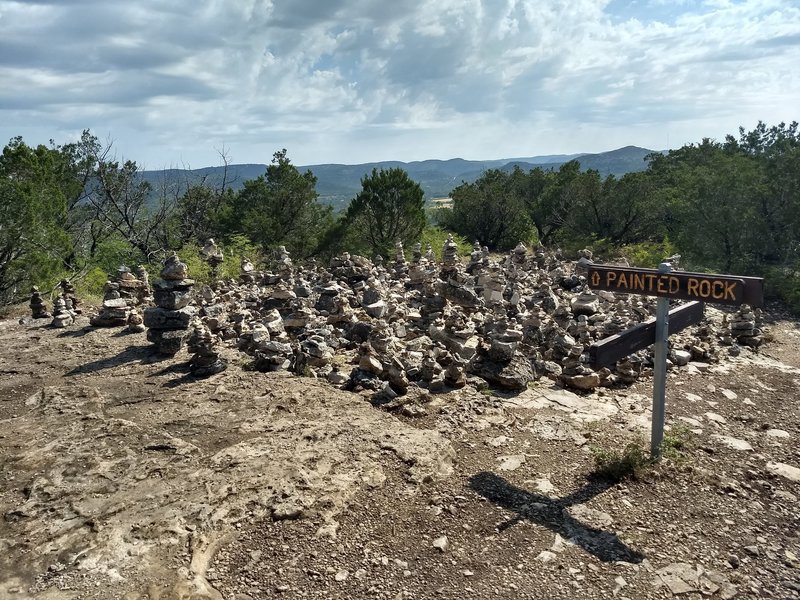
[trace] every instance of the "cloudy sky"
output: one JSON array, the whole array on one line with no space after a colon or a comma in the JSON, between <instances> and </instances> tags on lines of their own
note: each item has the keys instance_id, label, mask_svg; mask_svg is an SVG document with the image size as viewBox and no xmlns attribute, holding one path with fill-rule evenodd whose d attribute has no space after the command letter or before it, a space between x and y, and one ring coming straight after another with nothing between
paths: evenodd
<instances>
[{"instance_id":1,"label":"cloudy sky","mask_svg":"<svg viewBox=\"0 0 800 600\"><path fill-rule=\"evenodd\" d=\"M219 165L218 151L224 147L233 163L268 163L274 150L285 147L294 164L463 157L481 159L602 151L632 144L659 150L752 127L761 119L769 124L800 119L800 0L169 0L0 0L0 142L20 134L29 144L71 141L87 127L102 139L113 139L118 156L133 159L148 168Z\"/></svg>"}]
</instances>

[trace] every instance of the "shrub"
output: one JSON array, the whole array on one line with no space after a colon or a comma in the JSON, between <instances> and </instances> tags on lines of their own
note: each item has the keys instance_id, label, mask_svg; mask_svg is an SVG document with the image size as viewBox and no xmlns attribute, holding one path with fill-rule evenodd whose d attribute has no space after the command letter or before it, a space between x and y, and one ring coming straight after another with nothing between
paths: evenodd
<instances>
[{"instance_id":1,"label":"shrub","mask_svg":"<svg viewBox=\"0 0 800 600\"><path fill-rule=\"evenodd\" d=\"M653 463L640 444L630 443L621 452L592 446L591 450L596 466L590 475L594 478L607 479L615 482L619 482L628 479L637 479L645 468Z\"/></svg>"}]
</instances>

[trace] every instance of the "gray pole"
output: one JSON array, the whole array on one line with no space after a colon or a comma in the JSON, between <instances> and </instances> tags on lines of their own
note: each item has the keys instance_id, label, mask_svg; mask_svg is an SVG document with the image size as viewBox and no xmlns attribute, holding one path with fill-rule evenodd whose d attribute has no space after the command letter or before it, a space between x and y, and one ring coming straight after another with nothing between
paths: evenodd
<instances>
[{"instance_id":1,"label":"gray pole","mask_svg":"<svg viewBox=\"0 0 800 600\"><path fill-rule=\"evenodd\" d=\"M654 351L654 374L651 443L651 459L656 460L660 459L661 445L663 440L665 419L665 402L669 325L669 298L659 297L657 301L657 306ZM670 263L662 262L658 268L659 273L670 273L672 269Z\"/></svg>"}]
</instances>

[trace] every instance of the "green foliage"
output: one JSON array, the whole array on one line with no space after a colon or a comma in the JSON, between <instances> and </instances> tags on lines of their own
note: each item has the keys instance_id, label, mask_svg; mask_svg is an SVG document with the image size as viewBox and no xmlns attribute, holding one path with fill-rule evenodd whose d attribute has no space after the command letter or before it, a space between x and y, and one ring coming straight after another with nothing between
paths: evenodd
<instances>
[{"instance_id":1,"label":"green foliage","mask_svg":"<svg viewBox=\"0 0 800 600\"><path fill-rule=\"evenodd\" d=\"M20 138L14 138L4 149L0 159L0 304L12 302L26 295L31 284L40 284L45 288L54 282L70 252L69 237L65 230L67 202L62 184L67 175L63 173L64 160L59 149L40 146L32 148L24 144Z\"/></svg>"},{"instance_id":2,"label":"green foliage","mask_svg":"<svg viewBox=\"0 0 800 600\"><path fill-rule=\"evenodd\" d=\"M111 273L98 266L89 269L84 275L75 282L76 293L78 297L84 299L88 298L96 300L102 299L103 295L103 287L108 280Z\"/></svg>"},{"instance_id":3,"label":"green foliage","mask_svg":"<svg viewBox=\"0 0 800 600\"><path fill-rule=\"evenodd\" d=\"M317 203L316 178L309 170L301 174L286 156L286 149L275 153L265 175L245 182L243 188L236 194L231 194L224 199L215 217L214 228L228 238L237 234L244 235L266 252L283 244L297 258L309 257L315 250L326 230L333 224L332 209Z\"/></svg>"},{"instance_id":4,"label":"green foliage","mask_svg":"<svg viewBox=\"0 0 800 600\"><path fill-rule=\"evenodd\" d=\"M672 425L670 429L665 431L660 450L662 457L677 462L681 462L687 459L684 451L688 448L690 432L688 427L682 424L677 425Z\"/></svg>"},{"instance_id":5,"label":"green foliage","mask_svg":"<svg viewBox=\"0 0 800 600\"><path fill-rule=\"evenodd\" d=\"M258 247L251 242L245 235L235 235L220 245L224 259L218 270L217 279L227 280L239 278L241 261L244 256L254 263L263 262L263 257ZM213 279L210 266L200 256L201 245L196 244L188 244L177 251L178 255L187 266L189 277L195 280L200 284L211 284Z\"/></svg>"},{"instance_id":6,"label":"green foliage","mask_svg":"<svg viewBox=\"0 0 800 600\"><path fill-rule=\"evenodd\" d=\"M193 242L198 243L204 243L208 238L212 238L216 235L214 221L221 206L226 202L232 201L234 193L230 190L216 190L204 184L199 185L190 185L186 191L178 199L174 217L175 223L181 243Z\"/></svg>"},{"instance_id":7,"label":"green foliage","mask_svg":"<svg viewBox=\"0 0 800 600\"><path fill-rule=\"evenodd\" d=\"M199 284L210 284L212 281L210 266L200 257L201 246L197 244L187 244L178 250L177 254L181 261L187 265L188 277L194 280Z\"/></svg>"},{"instance_id":8,"label":"green foliage","mask_svg":"<svg viewBox=\"0 0 800 600\"><path fill-rule=\"evenodd\" d=\"M526 210L525 198L522 192L524 173L517 167L512 174L498 169L487 170L475 183L463 183L452 191L453 208L441 210L439 218L440 224L471 240L476 240L494 250L507 250L516 246L518 242L531 243L535 238L535 230Z\"/></svg>"},{"instance_id":9,"label":"green foliage","mask_svg":"<svg viewBox=\"0 0 800 600\"><path fill-rule=\"evenodd\" d=\"M398 239L407 246L416 242L419 238L426 224L424 193L419 184L413 181L403 169L391 168L387 170L372 169L371 174L362 178L362 189L349 205L344 218L350 238L354 241L361 240L360 246L369 254L382 254L387 257Z\"/></svg>"},{"instance_id":10,"label":"green foliage","mask_svg":"<svg viewBox=\"0 0 800 600\"><path fill-rule=\"evenodd\" d=\"M423 252L429 242L438 261L442 261L442 252L444 244L447 239L448 235L453 235L453 241L457 244L459 256L468 256L472 250L472 246L464 237L457 234L452 234L441 227L433 226L427 226L422 232L419 240L422 245Z\"/></svg>"},{"instance_id":11,"label":"green foliage","mask_svg":"<svg viewBox=\"0 0 800 600\"><path fill-rule=\"evenodd\" d=\"M628 261L631 266L647 268L654 268L666 258L677 254L677 248L671 243L669 239L665 238L658 241L651 241L623 246L619 249L624 258Z\"/></svg>"},{"instance_id":12,"label":"green foliage","mask_svg":"<svg viewBox=\"0 0 800 600\"><path fill-rule=\"evenodd\" d=\"M615 449L611 450L595 447L590 448L596 466L589 476L595 478L605 479L618 482L628 479L638 479L644 470L653 463L640 444L630 442L621 452Z\"/></svg>"},{"instance_id":13,"label":"green foliage","mask_svg":"<svg viewBox=\"0 0 800 600\"><path fill-rule=\"evenodd\" d=\"M622 450L594 447L590 448L595 464L594 468L590 474L590 478L598 478L618 482L628 479L639 479L649 469L657 463L650 456L641 443L633 442L626 445ZM688 460L685 451L688 447L690 431L686 426L681 424L673 426L665 432L660 448L660 458L678 463Z\"/></svg>"},{"instance_id":14,"label":"green foliage","mask_svg":"<svg viewBox=\"0 0 800 600\"><path fill-rule=\"evenodd\" d=\"M765 279L765 293L769 298L782 300L794 312L800 314L800 262L793 267L771 267L765 270L762 274Z\"/></svg>"}]
</instances>

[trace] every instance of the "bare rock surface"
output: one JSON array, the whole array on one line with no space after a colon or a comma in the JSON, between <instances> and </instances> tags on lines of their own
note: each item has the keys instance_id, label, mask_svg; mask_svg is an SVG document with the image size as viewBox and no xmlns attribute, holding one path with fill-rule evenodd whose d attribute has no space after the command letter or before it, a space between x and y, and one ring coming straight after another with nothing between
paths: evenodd
<instances>
[{"instance_id":1,"label":"bare rock surface","mask_svg":"<svg viewBox=\"0 0 800 600\"><path fill-rule=\"evenodd\" d=\"M800 335L796 322L775 320L760 346L702 369L674 368L668 375L667 424L674 451L636 478L619 483L596 477L594 455L648 445L651 387L647 367L639 368L631 386L608 382L590 392L565 390L556 371L516 389L490 388L471 372L465 387L430 389L409 384L395 361L384 361L407 324L374 322L365 334L372 353L359 354L319 320L293 347L286 329L306 318L300 307L290 307L292 320L276 321L266 309L257 327L236 332L237 321L218 329L224 342L214 346L229 369L200 380L192 376L186 351L167 358L155 356L143 333L117 333L91 328L85 315L65 329L52 329L46 320L0 322L0 598L175 600L294 598L699 598L798 597L800 530L798 470ZM282 362L302 348L310 376L297 377L286 371L258 373L237 344L259 344L263 334ZM363 355L374 358L386 380L364 379L356 394L333 388L333 374L356 370ZM426 370L427 341L417 349L413 338L394 355L408 374ZM441 349L432 357L434 382L463 365ZM564 361L573 345L560 333L552 354L530 364ZM520 327L508 321L488 335L512 348ZM475 336L469 324L453 317L443 324L456 341ZM332 305L334 322L345 323L352 307L344 296Z\"/></svg>"}]
</instances>

